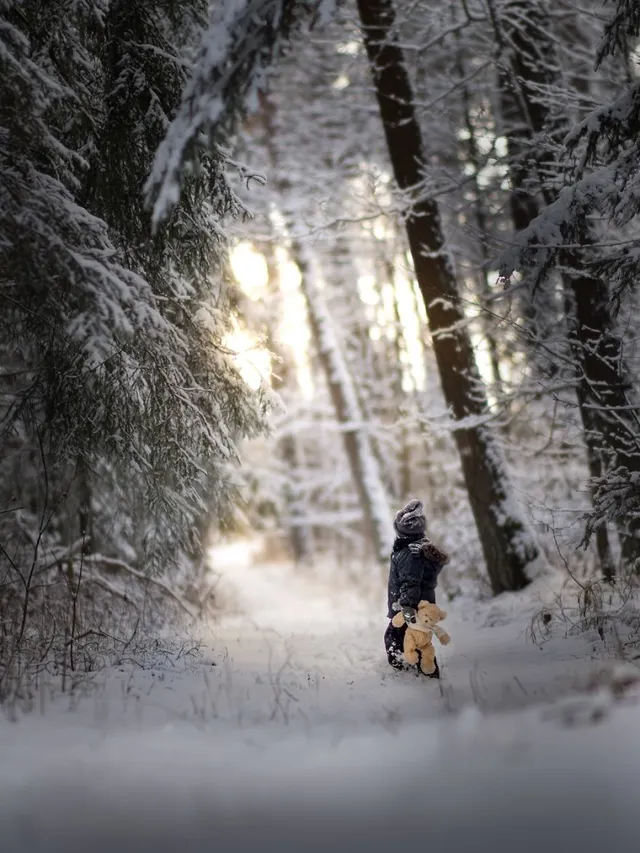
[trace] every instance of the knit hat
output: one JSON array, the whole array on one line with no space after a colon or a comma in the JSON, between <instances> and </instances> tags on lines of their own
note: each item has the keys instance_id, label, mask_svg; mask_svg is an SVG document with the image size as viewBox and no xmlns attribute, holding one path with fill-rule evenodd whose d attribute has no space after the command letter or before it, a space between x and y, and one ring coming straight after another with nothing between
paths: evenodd
<instances>
[{"instance_id":1,"label":"knit hat","mask_svg":"<svg viewBox=\"0 0 640 853\"><path fill-rule=\"evenodd\" d=\"M423 504L420 500L412 499L406 504L404 508L397 512L394 521L394 528L399 536L404 537L423 536L426 528L426 521Z\"/></svg>"}]
</instances>

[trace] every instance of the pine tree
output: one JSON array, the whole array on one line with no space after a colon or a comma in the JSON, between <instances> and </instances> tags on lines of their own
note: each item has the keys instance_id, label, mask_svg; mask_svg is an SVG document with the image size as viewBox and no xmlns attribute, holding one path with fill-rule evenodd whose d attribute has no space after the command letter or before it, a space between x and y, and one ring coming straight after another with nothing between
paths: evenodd
<instances>
[{"instance_id":1,"label":"pine tree","mask_svg":"<svg viewBox=\"0 0 640 853\"><path fill-rule=\"evenodd\" d=\"M236 439L260 428L262 401L248 392L223 345L230 309L226 294L223 213L240 210L214 159L201 156L199 171L187 181L183 199L164 230L154 238L141 194L157 148L178 105L188 75L185 57L194 28L206 13L207 3L149 2L138 3L54 0L46 4L3 0L0 9L0 364L1 446L0 533L3 627L16 640L22 639L35 604L53 607L62 588L61 610L40 623L54 652L67 620L66 601L71 595L75 625L79 585L115 591L99 574L105 567L139 580L151 569L169 570L195 551L197 530L212 501L224 497L225 485L216 472L235 452ZM93 616L107 619L109 610L97 608ZM93 605L85 598L87 620Z\"/></svg>"}]
</instances>

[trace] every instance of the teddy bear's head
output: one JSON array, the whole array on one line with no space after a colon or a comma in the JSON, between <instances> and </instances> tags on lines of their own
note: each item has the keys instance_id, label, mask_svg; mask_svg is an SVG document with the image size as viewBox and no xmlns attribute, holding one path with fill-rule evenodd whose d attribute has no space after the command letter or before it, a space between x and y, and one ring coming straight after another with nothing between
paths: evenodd
<instances>
[{"instance_id":1,"label":"teddy bear's head","mask_svg":"<svg viewBox=\"0 0 640 853\"><path fill-rule=\"evenodd\" d=\"M436 605L424 600L419 602L417 609L415 627L430 628L440 621L446 618L446 612L442 610ZM400 627L405 624L403 614L399 612L394 617L392 621L396 627Z\"/></svg>"},{"instance_id":2,"label":"teddy bear's head","mask_svg":"<svg viewBox=\"0 0 640 853\"><path fill-rule=\"evenodd\" d=\"M427 601L424 600L419 602L417 609L417 622L425 627L429 627L445 619L447 615L445 611L441 610L438 606Z\"/></svg>"}]
</instances>

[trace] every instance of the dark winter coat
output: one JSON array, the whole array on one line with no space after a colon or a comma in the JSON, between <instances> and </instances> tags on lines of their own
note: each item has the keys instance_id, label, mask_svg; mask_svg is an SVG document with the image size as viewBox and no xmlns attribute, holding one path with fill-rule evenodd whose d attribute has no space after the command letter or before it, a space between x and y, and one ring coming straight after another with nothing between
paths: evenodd
<instances>
[{"instance_id":1,"label":"dark winter coat","mask_svg":"<svg viewBox=\"0 0 640 853\"><path fill-rule=\"evenodd\" d=\"M388 617L392 618L400 607L416 607L422 599L435 604L435 591L439 573L448 560L448 556L435 547L431 542L420 536L410 538L396 538L391 554L388 587Z\"/></svg>"}]
</instances>

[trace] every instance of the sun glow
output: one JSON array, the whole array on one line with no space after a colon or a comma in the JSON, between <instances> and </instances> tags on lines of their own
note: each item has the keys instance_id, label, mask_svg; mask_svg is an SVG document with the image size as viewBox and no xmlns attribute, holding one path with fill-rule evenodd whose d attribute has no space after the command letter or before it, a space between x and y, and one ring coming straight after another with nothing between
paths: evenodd
<instances>
[{"instance_id":1,"label":"sun glow","mask_svg":"<svg viewBox=\"0 0 640 853\"><path fill-rule=\"evenodd\" d=\"M423 326L421 322L420 309L422 298L420 294L416 295L412 280L407 277L400 266L396 265L395 279L394 284L397 303L397 309L403 334L403 342L406 353L406 367L403 371L403 387L406 392L424 390L426 383L425 356L422 339Z\"/></svg>"},{"instance_id":2,"label":"sun glow","mask_svg":"<svg viewBox=\"0 0 640 853\"><path fill-rule=\"evenodd\" d=\"M280 289L283 300L283 313L276 333L278 341L290 350L294 358L298 385L304 397L309 400L314 394L314 387L309 356L311 334L307 319L306 303L301 288L301 275L298 266L293 262L284 248L278 247L276 251Z\"/></svg>"},{"instance_id":3,"label":"sun glow","mask_svg":"<svg viewBox=\"0 0 640 853\"><path fill-rule=\"evenodd\" d=\"M269 281L270 270L263 254L250 243L238 243L232 253L230 261L234 276L243 293L252 301L280 298L280 307L271 333L278 355L293 362L298 387L305 399L311 399L315 391L310 359L311 335L299 268L283 246L275 246L272 273L278 281ZM401 332L399 359L402 366L404 391L424 390L426 382L423 337L424 322L422 300L414 285L413 279L405 270L402 257L397 257L393 266L393 280L380 285L375 272L365 271L357 279L359 295L369 319L369 334L372 342L384 338L392 342ZM239 371L246 383L255 389L279 372L279 359L272 360L271 355L257 336L237 323L224 343L232 351ZM280 352L280 347L287 351L288 355ZM378 235L384 237L384 227Z\"/></svg>"},{"instance_id":4,"label":"sun glow","mask_svg":"<svg viewBox=\"0 0 640 853\"><path fill-rule=\"evenodd\" d=\"M269 279L268 267L264 255L255 249L250 243L241 242L232 250L230 257L230 264L233 275L245 295L252 301L256 301L264 297Z\"/></svg>"},{"instance_id":5,"label":"sun glow","mask_svg":"<svg viewBox=\"0 0 640 853\"><path fill-rule=\"evenodd\" d=\"M333 89L342 90L346 88L350 85L350 80L348 76L344 74L340 74L334 81L332 84Z\"/></svg>"},{"instance_id":6,"label":"sun glow","mask_svg":"<svg viewBox=\"0 0 640 853\"><path fill-rule=\"evenodd\" d=\"M234 319L233 330L225 337L224 346L230 351L239 373L247 385L254 390L258 389L267 380L271 373L271 355L261 344L258 338L247 330L242 328Z\"/></svg>"},{"instance_id":7,"label":"sun glow","mask_svg":"<svg viewBox=\"0 0 640 853\"><path fill-rule=\"evenodd\" d=\"M378 305L380 298L378 291L377 291L375 279L373 275L366 274L358 277L357 284L360 298L363 303L368 306L374 306Z\"/></svg>"},{"instance_id":8,"label":"sun glow","mask_svg":"<svg viewBox=\"0 0 640 853\"><path fill-rule=\"evenodd\" d=\"M253 302L281 297L281 306L276 326L271 330L275 344L281 345L292 353L298 384L304 396L309 398L313 395L314 389L309 359L310 333L307 321L305 300L301 290L300 271L283 247L277 246L274 250L275 265L271 272L278 280L269 282L270 271L265 256L249 242L241 242L233 250L230 257L230 264L233 275L243 293ZM273 363L270 354L256 336L236 323L232 332L224 343L234 354L234 359L243 378L251 388L257 388L260 384L273 378L272 370L278 375L278 362Z\"/></svg>"}]
</instances>

